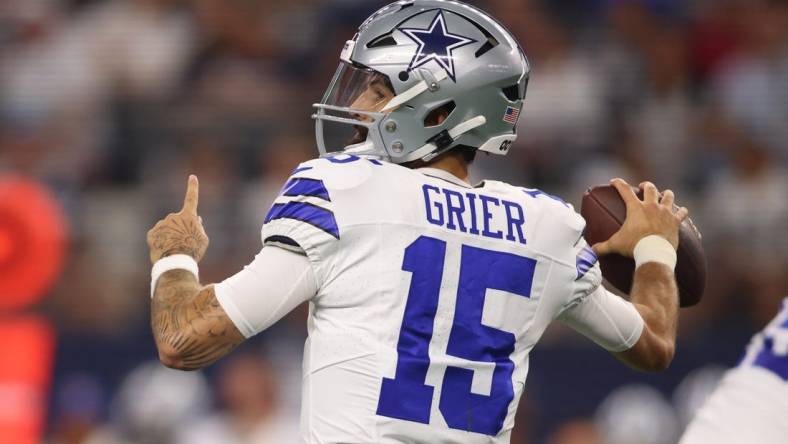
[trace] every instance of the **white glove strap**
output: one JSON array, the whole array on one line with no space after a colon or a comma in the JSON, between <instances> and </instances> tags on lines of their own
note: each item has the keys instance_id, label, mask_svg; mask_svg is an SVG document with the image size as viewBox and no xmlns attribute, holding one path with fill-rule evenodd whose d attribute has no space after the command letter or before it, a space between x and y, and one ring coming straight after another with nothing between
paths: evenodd
<instances>
[{"instance_id":1,"label":"white glove strap","mask_svg":"<svg viewBox=\"0 0 788 444\"><path fill-rule=\"evenodd\" d=\"M675 270L677 259L677 255L676 251L670 243L664 237L657 235L650 235L641 239L634 248L633 255L636 265L636 269L643 264L649 262L656 262L667 265L671 270Z\"/></svg>"},{"instance_id":2,"label":"white glove strap","mask_svg":"<svg viewBox=\"0 0 788 444\"><path fill-rule=\"evenodd\" d=\"M151 298L153 298L157 282L161 275L169 271L179 269L185 270L191 272L199 281L199 271L197 262L191 256L184 254L176 254L159 259L152 267L151 276Z\"/></svg>"}]
</instances>

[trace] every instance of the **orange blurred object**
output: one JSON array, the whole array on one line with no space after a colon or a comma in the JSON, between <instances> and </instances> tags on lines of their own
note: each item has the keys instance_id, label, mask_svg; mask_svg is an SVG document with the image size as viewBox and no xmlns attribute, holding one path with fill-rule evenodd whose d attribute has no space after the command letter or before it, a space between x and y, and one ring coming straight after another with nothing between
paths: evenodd
<instances>
[{"instance_id":1,"label":"orange blurred object","mask_svg":"<svg viewBox=\"0 0 788 444\"><path fill-rule=\"evenodd\" d=\"M32 180L12 175L0 177L0 311L16 310L31 305L46 295L62 270L66 245L67 228L62 209L46 188Z\"/></svg>"},{"instance_id":2,"label":"orange blurred object","mask_svg":"<svg viewBox=\"0 0 788 444\"><path fill-rule=\"evenodd\" d=\"M51 380L55 341L54 333L46 320L38 317L31 316L0 321L0 386L0 442L18 444L36 444L41 442L46 414L47 396Z\"/></svg>"}]
</instances>

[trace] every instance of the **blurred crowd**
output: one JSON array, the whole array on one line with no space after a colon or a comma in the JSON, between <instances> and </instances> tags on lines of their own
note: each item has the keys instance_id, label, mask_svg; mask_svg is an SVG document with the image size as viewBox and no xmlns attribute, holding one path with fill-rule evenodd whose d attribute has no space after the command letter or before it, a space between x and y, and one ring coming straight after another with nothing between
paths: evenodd
<instances>
[{"instance_id":1,"label":"blurred crowd","mask_svg":"<svg viewBox=\"0 0 788 444\"><path fill-rule=\"evenodd\" d=\"M362 20L387 1L359 0L5 0L0 3L0 173L24 174L46 183L62 203L70 221L71 245L65 276L38 310L53 321L59 336L48 423L48 443L292 443L298 420L300 355L305 334L306 313L303 307L226 361L202 373L182 374L151 363L156 355L147 324L149 269L145 233L161 216L179 207L189 172L201 179L200 211L212 242L200 271L203 282L219 281L243 267L260 248L259 231L268 208L293 166L316 155L310 105L319 100L336 67L341 47ZM647 179L674 191L704 235L709 275L705 299L698 308L682 310L678 357L665 375L634 375L581 337L556 327L536 349L513 444L671 444L724 367L734 365L750 335L772 317L782 296L788 293L788 30L788 0L470 0L498 17L520 39L533 68L516 146L507 159L480 156L473 174L542 189L578 205L584 189L620 176L635 184Z\"/></svg>"}]
</instances>

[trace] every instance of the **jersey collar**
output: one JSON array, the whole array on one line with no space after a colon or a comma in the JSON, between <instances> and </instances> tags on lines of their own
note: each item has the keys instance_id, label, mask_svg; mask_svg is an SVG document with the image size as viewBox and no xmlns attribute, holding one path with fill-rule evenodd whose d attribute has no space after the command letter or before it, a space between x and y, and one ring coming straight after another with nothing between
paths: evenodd
<instances>
[{"instance_id":1,"label":"jersey collar","mask_svg":"<svg viewBox=\"0 0 788 444\"><path fill-rule=\"evenodd\" d=\"M456 185L466 188L472 188L472 186L468 183L448 172L444 170L436 168L426 167L416 169L421 173L428 176L444 180Z\"/></svg>"}]
</instances>

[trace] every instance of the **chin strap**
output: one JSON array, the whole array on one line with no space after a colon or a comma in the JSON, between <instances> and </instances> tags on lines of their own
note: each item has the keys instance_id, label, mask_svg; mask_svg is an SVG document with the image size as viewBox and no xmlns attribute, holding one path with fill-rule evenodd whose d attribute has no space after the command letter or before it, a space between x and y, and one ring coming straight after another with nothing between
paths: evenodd
<instances>
[{"instance_id":1,"label":"chin strap","mask_svg":"<svg viewBox=\"0 0 788 444\"><path fill-rule=\"evenodd\" d=\"M487 119L483 116L476 116L456 126L449 130L445 130L429 139L425 145L403 157L396 160L399 162L407 162L419 159L428 162L444 152L458 139L464 134L485 124Z\"/></svg>"}]
</instances>

